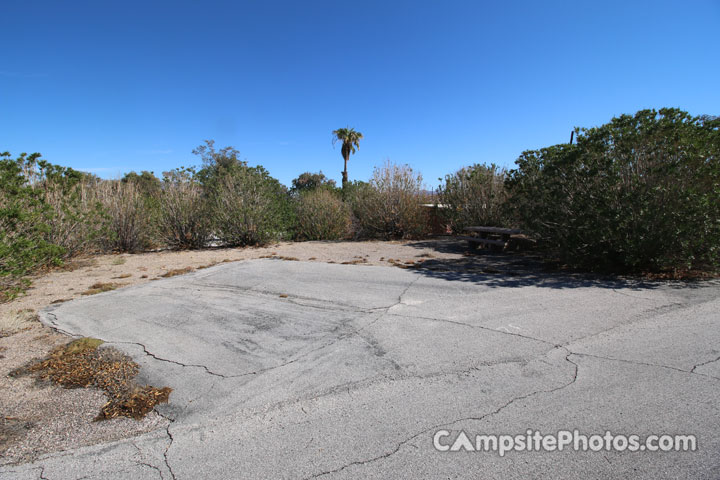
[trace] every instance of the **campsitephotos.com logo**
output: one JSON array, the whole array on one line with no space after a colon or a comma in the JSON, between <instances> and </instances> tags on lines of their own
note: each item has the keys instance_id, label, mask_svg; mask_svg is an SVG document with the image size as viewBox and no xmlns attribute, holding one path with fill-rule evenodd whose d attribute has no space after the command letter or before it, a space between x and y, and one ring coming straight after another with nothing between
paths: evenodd
<instances>
[{"instance_id":1,"label":"campsitephotos.com logo","mask_svg":"<svg viewBox=\"0 0 720 480\"><path fill-rule=\"evenodd\" d=\"M503 457L507 452L538 451L549 452L566 450L599 452L604 451L629 452L654 452L697 451L697 440L695 435L649 435L645 436L616 434L607 431L603 434L584 435L577 430L561 430L553 434L543 434L537 430L528 429L524 434L512 435L498 435L480 434L472 436L463 431L453 432L446 430L438 430L433 437L433 445L436 450L443 452L494 452Z\"/></svg>"}]
</instances>

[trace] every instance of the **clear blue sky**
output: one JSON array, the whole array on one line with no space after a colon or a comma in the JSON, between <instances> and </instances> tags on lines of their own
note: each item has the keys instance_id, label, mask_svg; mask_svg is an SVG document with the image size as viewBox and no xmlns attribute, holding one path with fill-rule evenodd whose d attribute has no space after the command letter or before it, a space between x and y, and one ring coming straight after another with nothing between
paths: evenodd
<instances>
[{"instance_id":1,"label":"clear blue sky","mask_svg":"<svg viewBox=\"0 0 720 480\"><path fill-rule=\"evenodd\" d=\"M190 152L205 139L215 139L218 146L234 145L250 164L261 164L286 185L301 172L320 170L339 181L342 162L339 148L331 146L331 130L350 125L366 135L349 165L350 179L368 180L374 166L388 159L420 169L429 187L437 186L437 178L464 165L482 162L511 166L522 151L568 141L572 127L601 125L615 115L644 108L679 107L695 114L720 114L720 1L527 1L523 2L441 1L171 1L65 1L1 0L0 13L0 150L40 152L50 161L112 178L131 170L161 171L198 162Z\"/></svg>"}]
</instances>

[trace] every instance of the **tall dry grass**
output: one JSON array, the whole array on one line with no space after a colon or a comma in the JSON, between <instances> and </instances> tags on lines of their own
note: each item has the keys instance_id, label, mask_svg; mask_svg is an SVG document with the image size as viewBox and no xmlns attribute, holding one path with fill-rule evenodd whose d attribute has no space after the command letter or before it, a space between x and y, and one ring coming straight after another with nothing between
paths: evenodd
<instances>
[{"instance_id":1,"label":"tall dry grass","mask_svg":"<svg viewBox=\"0 0 720 480\"><path fill-rule=\"evenodd\" d=\"M105 181L96 185L96 195L104 210L106 227L105 234L100 237L98 243L103 250L130 252L142 251L157 245L157 234L156 219L158 212L156 207L159 200L156 196L145 195L135 182Z\"/></svg>"},{"instance_id":2,"label":"tall dry grass","mask_svg":"<svg viewBox=\"0 0 720 480\"><path fill-rule=\"evenodd\" d=\"M159 239L168 246L175 248L202 248L207 245L211 235L212 220L207 200L199 183L186 173L181 171L174 171L165 173L160 204L160 210L157 220L159 235Z\"/></svg>"}]
</instances>

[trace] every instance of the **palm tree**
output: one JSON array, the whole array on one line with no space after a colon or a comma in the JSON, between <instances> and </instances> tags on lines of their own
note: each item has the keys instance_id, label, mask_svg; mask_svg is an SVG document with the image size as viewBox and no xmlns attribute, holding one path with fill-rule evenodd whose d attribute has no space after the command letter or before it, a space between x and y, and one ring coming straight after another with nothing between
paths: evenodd
<instances>
[{"instance_id":1,"label":"palm tree","mask_svg":"<svg viewBox=\"0 0 720 480\"><path fill-rule=\"evenodd\" d=\"M342 186L344 189L348 181L347 164L351 154L354 154L359 147L359 141L363 138L363 134L354 130L355 129L347 127L345 128L341 128L333 131L333 146L338 141L342 141L341 153L344 159L344 169L342 172Z\"/></svg>"}]
</instances>

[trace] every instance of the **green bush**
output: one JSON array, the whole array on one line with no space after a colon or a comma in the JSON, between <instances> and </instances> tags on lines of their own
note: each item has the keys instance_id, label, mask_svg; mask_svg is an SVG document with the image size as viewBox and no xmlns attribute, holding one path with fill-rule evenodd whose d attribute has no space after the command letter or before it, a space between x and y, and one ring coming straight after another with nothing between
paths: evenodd
<instances>
[{"instance_id":1,"label":"green bush","mask_svg":"<svg viewBox=\"0 0 720 480\"><path fill-rule=\"evenodd\" d=\"M659 272L698 269L717 269L720 261L720 120L709 117L694 117L678 109L642 110L633 116L623 115L600 127L577 130L577 145L559 145L536 151L526 151L517 161L517 169L511 171L508 185L515 214L522 227L535 234L549 251L568 264L592 269Z\"/></svg>"},{"instance_id":2,"label":"green bush","mask_svg":"<svg viewBox=\"0 0 720 480\"><path fill-rule=\"evenodd\" d=\"M48 243L47 238L50 232L49 222L52 218L52 209L44 200L44 192L31 177L40 158L39 154L28 155L23 154L13 161L8 152L0 153L0 302L7 301L22 290L29 283L25 277L42 267L60 263L66 252L62 247Z\"/></svg>"},{"instance_id":3,"label":"green bush","mask_svg":"<svg viewBox=\"0 0 720 480\"><path fill-rule=\"evenodd\" d=\"M469 167L464 167L456 172L445 177L445 183L438 188L438 199L442 207L439 212L452 228L454 232L461 232L465 227L474 225L493 226L508 226L509 220L506 211L507 190L504 185L507 175L506 171L493 164L489 165L476 164Z\"/></svg>"},{"instance_id":4,"label":"green bush","mask_svg":"<svg viewBox=\"0 0 720 480\"><path fill-rule=\"evenodd\" d=\"M361 237L390 239L407 238L419 238L426 234L428 229L428 217L422 206L423 198L423 187L422 176L407 165L401 166L388 162L381 168L376 167L369 184L362 184L350 189L352 193L350 200L356 221L356 236Z\"/></svg>"},{"instance_id":5,"label":"green bush","mask_svg":"<svg viewBox=\"0 0 720 480\"><path fill-rule=\"evenodd\" d=\"M296 235L299 240L339 240L347 237L351 226L351 215L348 206L341 200L337 194L325 189L321 188L302 193L296 202L296 214L297 220Z\"/></svg>"}]
</instances>

